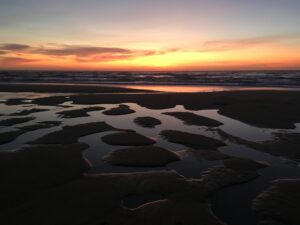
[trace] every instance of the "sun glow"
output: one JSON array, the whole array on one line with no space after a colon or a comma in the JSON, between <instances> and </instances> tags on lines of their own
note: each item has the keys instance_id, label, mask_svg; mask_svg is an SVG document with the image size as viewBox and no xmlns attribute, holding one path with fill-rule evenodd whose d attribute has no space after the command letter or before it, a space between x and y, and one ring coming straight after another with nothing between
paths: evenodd
<instances>
[{"instance_id":1,"label":"sun glow","mask_svg":"<svg viewBox=\"0 0 300 225\"><path fill-rule=\"evenodd\" d=\"M48 48L44 47L40 48L31 46L26 49L11 51L4 56L0 56L0 66L10 68L62 69L107 70L185 70L242 69L253 69L257 68L266 69L270 69L294 67L300 66L300 47L287 46L280 44L268 43L264 43L253 46L234 46L230 49L195 50L173 49L166 50L162 49L149 50L149 47L145 46L143 50L130 50L126 47L122 48L113 48L74 46L65 45L59 48Z\"/></svg>"},{"instance_id":2,"label":"sun glow","mask_svg":"<svg viewBox=\"0 0 300 225\"><path fill-rule=\"evenodd\" d=\"M45 1L30 0L26 1L2 1L0 9L0 69L95 70L250 70L273 69L300 69L300 58L299 1L292 0L280 1L247 1L221 0L215 5L214 1L202 0L179 1L139 0L125 1L121 0L109 1L93 1L87 4L83 1Z\"/></svg>"}]
</instances>

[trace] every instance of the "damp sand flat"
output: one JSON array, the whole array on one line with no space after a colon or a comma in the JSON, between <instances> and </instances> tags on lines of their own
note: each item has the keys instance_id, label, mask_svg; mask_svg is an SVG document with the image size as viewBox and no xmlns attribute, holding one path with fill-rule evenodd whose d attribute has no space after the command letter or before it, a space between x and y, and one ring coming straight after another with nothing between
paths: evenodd
<instances>
[{"instance_id":1,"label":"damp sand flat","mask_svg":"<svg viewBox=\"0 0 300 225\"><path fill-rule=\"evenodd\" d=\"M9 143L1 146L3 160L12 165L4 165L2 172L13 166L16 175L20 169L30 177L35 174L35 170L44 169L43 159L51 165L40 173L53 175L55 186L50 186L44 181L48 178L36 173L35 187L41 187L39 193L29 188L25 194L30 198L23 198L22 190L13 184L23 184L18 175L14 180L8 179L6 185L16 187L17 197L12 193L9 199L2 195L3 206L13 203L15 207L5 209L2 214L7 219L15 218L12 224L22 217L26 222L43 221L52 205L58 206L48 224L70 222L81 225L84 220L94 224L112 223L117 224L137 224L148 219L153 224L198 224L202 222L209 224L223 224L218 217L220 212L210 211L210 196L214 196L219 190L229 186L243 183L246 187L250 180L262 182L265 188L270 180L264 181L264 176L260 176L260 171L271 171L282 168L289 168L294 177L300 176L299 170L295 168L296 162L288 159L284 152L279 155L243 144L248 142L233 140L218 133L218 129L231 126L230 121L235 120L240 123L240 129L251 129L267 132L269 137L276 142L276 132L298 133L300 93L291 91L236 91L212 93L136 93L136 91L126 94L120 94L115 90L110 94L103 88L103 93L93 94L85 87L80 94L55 95L32 99L24 94L20 100L8 101L8 105L1 103L1 120L12 118L11 113L42 107L49 110L34 113L35 120L26 122L26 125L14 124L1 128L1 132L15 131L21 127L37 128L20 135ZM215 139L216 143L225 143L213 147L202 145L195 148L168 140L159 135L169 130L178 131ZM131 147L128 139L116 146L110 142L104 143L101 137L116 137L120 131L135 132L153 140L153 146L144 147L149 143L141 143L142 147ZM103 110L89 111L84 113L84 117L62 119L60 112L66 111L65 106L77 113L89 107L102 107L108 110L117 108L119 104L127 105L133 113L114 115L105 114ZM127 211L122 205L122 200L131 195L138 196L143 203L143 195L158 195L160 200L154 200ZM152 117L162 122L149 127L136 124L136 118ZM46 121L62 122L53 128L34 125ZM220 217L227 224L240 224L239 211L231 212L236 223L229 223L226 218ZM62 179L57 182L54 178L65 165L70 170L68 174L61 174ZM122 155L128 156L128 161L105 162L110 157L124 159ZM33 163L27 168L26 163L19 168L12 164L28 161ZM69 165L68 155L77 159L76 164ZM179 117L167 115L168 112L182 112ZM231 120L220 121L214 114L220 115ZM39 148L48 150L49 155L42 155ZM201 116L207 118L204 124L199 120ZM67 149L61 155L56 153L60 149ZM82 210L81 202L85 202L86 210ZM101 218L99 218L99 202L101 202ZM213 119L219 123L212 124L219 127L210 126ZM257 194L263 193L264 189L256 190ZM221 201L229 198L219 195ZM75 145L80 147L83 142L82 149L76 150ZM245 139L247 135L242 134L238 137ZM186 112L190 117L180 117ZM52 171L51 166L60 165ZM24 144L33 143L24 149ZM148 156L144 156L143 151L148 151ZM254 161L267 161L267 164ZM177 172L164 172L170 169ZM67 208L64 214L59 212ZM161 147L171 152L162 151ZM85 165L86 159L90 167ZM164 212L160 216L157 211ZM239 144L244 147L239 150ZM5 152L15 152L9 155ZM30 153L32 147L35 151ZM56 90L52 85L51 90ZM38 218L33 217L38 213ZM9 178L9 174L4 175Z\"/></svg>"}]
</instances>

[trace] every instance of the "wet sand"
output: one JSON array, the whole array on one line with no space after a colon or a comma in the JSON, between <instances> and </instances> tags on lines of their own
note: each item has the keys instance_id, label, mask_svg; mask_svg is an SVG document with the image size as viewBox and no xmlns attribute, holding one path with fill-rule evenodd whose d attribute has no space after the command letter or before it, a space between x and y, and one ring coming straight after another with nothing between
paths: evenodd
<instances>
[{"instance_id":1,"label":"wet sand","mask_svg":"<svg viewBox=\"0 0 300 225\"><path fill-rule=\"evenodd\" d=\"M220 135L226 139L230 139L230 140L246 146L248 146L273 155L286 157L299 162L300 160L300 154L299 150L300 144L300 133L275 133L275 140L261 142L257 142L245 140L237 137L235 137L219 129L218 131Z\"/></svg>"},{"instance_id":2,"label":"wet sand","mask_svg":"<svg viewBox=\"0 0 300 225\"><path fill-rule=\"evenodd\" d=\"M170 142L181 144L194 149L202 149L215 150L219 147L225 146L226 144L218 140L201 135L192 133L185 132L174 130L165 130L160 133L161 137L162 136Z\"/></svg>"},{"instance_id":3,"label":"wet sand","mask_svg":"<svg viewBox=\"0 0 300 225\"><path fill-rule=\"evenodd\" d=\"M185 123L189 125L207 126L210 127L217 127L223 125L221 122L205 117L197 115L192 113L182 112L166 112L165 115L169 115L181 120Z\"/></svg>"},{"instance_id":4,"label":"wet sand","mask_svg":"<svg viewBox=\"0 0 300 225\"><path fill-rule=\"evenodd\" d=\"M134 110L130 109L130 107L126 105L122 104L121 103L118 107L107 110L103 112L103 114L108 115L113 115L117 116L118 115L122 115L131 114L135 112Z\"/></svg>"},{"instance_id":5,"label":"wet sand","mask_svg":"<svg viewBox=\"0 0 300 225\"><path fill-rule=\"evenodd\" d=\"M28 92L51 93L112 93L127 92L125 93L141 92L139 89L131 89L119 87L107 86L99 85L85 84L87 85L81 84L63 84L55 83L51 84L39 83L0 83L0 88L1 92ZM148 90L146 91L146 90L142 92L152 92L153 91Z\"/></svg>"},{"instance_id":6,"label":"wet sand","mask_svg":"<svg viewBox=\"0 0 300 225\"><path fill-rule=\"evenodd\" d=\"M56 224L60 225L67 224L81 225L98 224L130 224L167 225L182 224L187 225L194 224L221 225L225 224L211 210L210 198L218 191L226 187L248 182L260 176L260 170L268 167L267 163L237 157L222 153L220 148L226 148L230 141L264 152L285 157L296 161L300 158L296 151L299 145L298 134L276 134L277 139L262 143L252 142L222 133L223 140L205 135L222 128L222 122L194 113L169 110L160 114L172 122L179 121L194 129L190 132L178 130L173 127L167 128L159 128L160 138L151 136L152 125L162 126L164 122L148 115L135 115L136 111L125 104L134 103L149 109L169 109L181 104L188 110L218 109L220 114L257 127L293 129L300 120L300 92L292 91L234 91L210 93L171 93L147 92L114 87L58 85L8 85L2 90L15 92L38 91L42 89L44 93L70 93L70 95L60 95L30 99L14 98L3 103L12 106L31 104L53 107L73 105L82 107L63 111L56 108L56 118L67 117L63 122L79 117L80 124L68 124L27 143L27 145L13 151L0 150L0 173L2 181L0 200L0 218L4 224ZM286 201L281 205L276 201L282 197L288 199L292 196L287 192L285 183L275 194L264 193L256 199L255 208L260 216L269 220L279 209L281 213L278 221L284 220L297 224L300 220L292 210L293 205ZM156 171L111 173L103 172L91 175L85 172L92 166L86 159L83 153L91 147L84 142L84 137L96 136L100 153L105 145L111 150L98 160L103 160L115 167L158 167ZM31 117L9 118L1 119L7 134L1 137L5 142L10 142L25 133L43 128L49 129L60 125L61 121L38 122L28 125L18 125L18 123L29 122L35 118ZM200 172L198 178L190 178L166 169L169 164L181 163L183 157L192 156L201 161L207 160L215 162ZM133 208L127 208L123 201L131 196L146 196L148 195L161 196L159 199L144 203ZM147 118L138 122L140 129L150 130L148 135L118 126L125 117L132 115L132 124L137 123L136 118ZM99 114L114 118L109 124L106 120L86 121L92 113L96 119ZM33 110L17 111L24 115L33 113L49 115L47 110ZM118 106L97 108L96 104L122 104ZM270 201L276 208L272 211L266 211L265 207ZM207 128L203 135L197 133L196 126ZM172 148L163 148L159 146L163 141L169 143ZM290 146L288 151L279 150L276 146L285 147ZM18 130L8 130L15 125ZM175 148L177 143L180 147L180 151ZM282 211L283 207L291 210ZM299 187L298 181L295 189Z\"/></svg>"},{"instance_id":7,"label":"wet sand","mask_svg":"<svg viewBox=\"0 0 300 225\"><path fill-rule=\"evenodd\" d=\"M117 104L123 102L127 102L136 103L142 106L152 109L161 109L172 108L178 105L184 105L185 108L193 110L208 109L219 109L221 114L250 124L255 126L273 128L295 128L294 123L300 122L299 116L300 110L300 104L298 104L300 97L300 92L268 91L235 91L233 92L197 93L188 93L172 94L168 93L162 94L152 94L112 95L76 95L69 98L75 102L73 103L82 104L97 104L101 103L112 104Z\"/></svg>"},{"instance_id":8,"label":"wet sand","mask_svg":"<svg viewBox=\"0 0 300 225\"><path fill-rule=\"evenodd\" d=\"M141 167L147 167L164 166L171 162L180 160L179 156L171 151L159 147L147 146L143 146L145 147L140 147L121 149L116 150L105 156L103 159L108 162L114 165L132 166Z\"/></svg>"},{"instance_id":9,"label":"wet sand","mask_svg":"<svg viewBox=\"0 0 300 225\"><path fill-rule=\"evenodd\" d=\"M125 95L120 93L110 94L99 94L71 95L67 98L66 96L53 96L34 99L33 103L40 105L58 105L68 101L73 101L74 104L90 105L97 104L111 104L134 103L150 109L166 109L175 107L177 105L182 105L187 109L191 110L210 109L218 109L220 114L255 126L269 128L284 128L291 129L296 128L294 124L300 122L299 116L300 112L300 92L296 91L228 91L224 92L200 93L154 93L150 94L140 93L131 93Z\"/></svg>"},{"instance_id":10,"label":"wet sand","mask_svg":"<svg viewBox=\"0 0 300 225\"><path fill-rule=\"evenodd\" d=\"M19 112L13 113L12 112L11 116L26 116L31 114L34 113L46 111L48 110L46 109L32 108L34 109L27 110L23 110Z\"/></svg>"},{"instance_id":11,"label":"wet sand","mask_svg":"<svg viewBox=\"0 0 300 225\"><path fill-rule=\"evenodd\" d=\"M88 113L94 111L100 111L106 109L103 107L86 107L88 108L84 108L75 110L67 110L59 112L58 114L62 115L63 118L70 118L85 117L89 116Z\"/></svg>"},{"instance_id":12,"label":"wet sand","mask_svg":"<svg viewBox=\"0 0 300 225\"><path fill-rule=\"evenodd\" d=\"M294 123L300 122L299 116L300 110L300 104L298 104L300 97L300 91L280 91L276 90L258 91L230 91L206 93L167 93L151 92L142 90L136 90L116 87L100 86L95 87L90 85L45 85L31 84L7 85L2 84L0 90L10 92L15 92L34 91L47 93L94 93L83 95L73 95L68 98L64 96L40 98L33 102L43 105L56 105L70 100L77 104L120 104L125 102L136 103L147 108L156 109L171 108L177 105L183 105L188 109L196 110L203 109L219 109L221 114L259 127L278 128L294 128ZM118 92L132 93L125 95ZM13 98L12 103L20 100L14 99ZM95 93L105 93L106 94L96 94ZM109 95L107 93L113 93L115 94ZM144 93L149 92L149 94Z\"/></svg>"},{"instance_id":13,"label":"wet sand","mask_svg":"<svg viewBox=\"0 0 300 225\"><path fill-rule=\"evenodd\" d=\"M106 143L111 145L128 146L140 146L151 145L155 143L155 141L149 138L137 133L133 132L118 132L120 133L109 134L102 137L102 141Z\"/></svg>"},{"instance_id":14,"label":"wet sand","mask_svg":"<svg viewBox=\"0 0 300 225\"><path fill-rule=\"evenodd\" d=\"M154 128L156 126L161 124L161 121L155 118L151 117L147 116L149 117L138 117L134 119L134 122L139 125L143 127L150 128Z\"/></svg>"},{"instance_id":15,"label":"wet sand","mask_svg":"<svg viewBox=\"0 0 300 225\"><path fill-rule=\"evenodd\" d=\"M0 122L0 126L10 126L23 123L36 119L33 117L21 117L19 118L13 118L2 120Z\"/></svg>"},{"instance_id":16,"label":"wet sand","mask_svg":"<svg viewBox=\"0 0 300 225\"><path fill-rule=\"evenodd\" d=\"M111 126L104 122L93 122L95 123L90 123L77 125L73 126L64 126L62 130L57 131L44 136L30 143L31 144L69 144L76 143L78 139L80 137L95 133L109 131L116 131L117 129Z\"/></svg>"},{"instance_id":17,"label":"wet sand","mask_svg":"<svg viewBox=\"0 0 300 225\"><path fill-rule=\"evenodd\" d=\"M278 180L272 183L271 186L256 198L253 203L253 208L258 212L259 216L260 222L264 224L288 224L295 225L299 223L300 219L299 211L300 197L299 191L300 185L300 179L285 179L281 180ZM290 207L285 207L288 205Z\"/></svg>"},{"instance_id":18,"label":"wet sand","mask_svg":"<svg viewBox=\"0 0 300 225\"><path fill-rule=\"evenodd\" d=\"M60 122L50 121L44 121L46 122L41 122L33 125L29 125L25 126L17 127L19 129L15 131L10 131L1 133L0 138L0 144L3 144L8 143L14 140L21 135L27 132L41 129L50 128L54 126L60 125Z\"/></svg>"}]
</instances>

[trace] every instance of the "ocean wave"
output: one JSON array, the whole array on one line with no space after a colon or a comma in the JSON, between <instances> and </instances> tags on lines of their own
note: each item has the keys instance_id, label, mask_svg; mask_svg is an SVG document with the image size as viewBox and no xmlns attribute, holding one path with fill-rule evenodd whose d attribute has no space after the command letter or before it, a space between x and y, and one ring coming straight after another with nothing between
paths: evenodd
<instances>
[{"instance_id":1,"label":"ocean wave","mask_svg":"<svg viewBox=\"0 0 300 225\"><path fill-rule=\"evenodd\" d=\"M27 82L50 83L76 83L99 84L156 84L165 85L163 84L173 85L177 84L182 85L207 85L230 86L261 86L296 87L300 87L300 71L219 71L181 72L124 72L74 71L0 71L0 82Z\"/></svg>"}]
</instances>

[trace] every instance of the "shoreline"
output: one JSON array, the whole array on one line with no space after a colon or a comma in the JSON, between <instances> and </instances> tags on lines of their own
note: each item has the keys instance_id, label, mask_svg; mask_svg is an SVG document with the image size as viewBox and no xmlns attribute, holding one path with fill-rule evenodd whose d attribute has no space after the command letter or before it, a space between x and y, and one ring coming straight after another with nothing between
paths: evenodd
<instances>
[{"instance_id":1,"label":"shoreline","mask_svg":"<svg viewBox=\"0 0 300 225\"><path fill-rule=\"evenodd\" d=\"M12 93L12 98L19 98L17 95L14 97L14 93L37 92L55 94L55 96L38 97L31 103L39 105L59 105L71 100L74 104L85 105L110 104L135 103L143 107L151 109L169 109L173 108L177 105L182 105L188 110L217 109L223 115L257 127L274 128L282 128L291 129L295 128L295 124L300 122L299 113L300 115L300 91L282 90L224 90L209 92L166 92L150 90L135 89L131 89L123 87L74 85L56 84L58 85L40 84L14 84L6 85L0 84L0 92Z\"/></svg>"},{"instance_id":2,"label":"shoreline","mask_svg":"<svg viewBox=\"0 0 300 225\"><path fill-rule=\"evenodd\" d=\"M192 93L219 92L242 91L291 91L300 92L300 87L292 87L270 86L244 86L212 85L200 85L178 84L128 84L124 83L120 84L99 84L77 83L41 83L37 82L29 83L12 83L0 82L0 92L21 92L56 93L125 93L134 93L147 92L152 93L156 92L175 93Z\"/></svg>"},{"instance_id":3,"label":"shoreline","mask_svg":"<svg viewBox=\"0 0 300 225\"><path fill-rule=\"evenodd\" d=\"M72 84L47 83L0 83L0 92L27 92L50 93L125 93L131 93L142 92L141 90L130 89L128 88L123 88L119 86L104 85L100 85ZM143 92L151 92L153 91L149 91L145 90Z\"/></svg>"}]
</instances>

